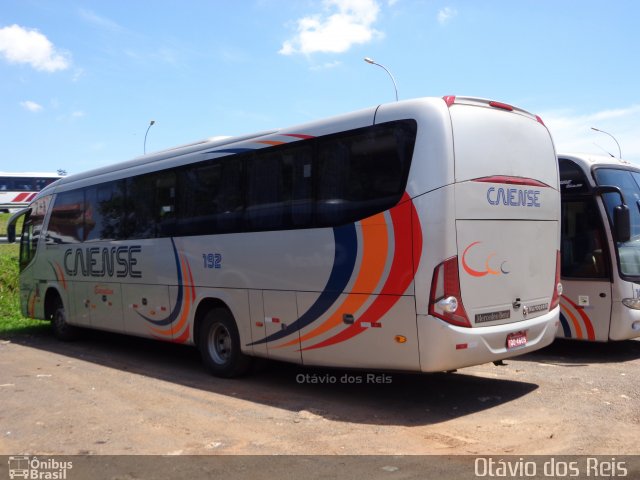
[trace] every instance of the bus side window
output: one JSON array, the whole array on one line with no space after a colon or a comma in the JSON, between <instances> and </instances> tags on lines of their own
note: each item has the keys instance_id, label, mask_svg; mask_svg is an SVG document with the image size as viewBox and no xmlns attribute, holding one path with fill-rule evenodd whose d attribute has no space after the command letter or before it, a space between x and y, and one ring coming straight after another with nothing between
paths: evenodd
<instances>
[{"instance_id":1,"label":"bus side window","mask_svg":"<svg viewBox=\"0 0 640 480\"><path fill-rule=\"evenodd\" d=\"M155 202L154 207L157 226L157 235L160 237L166 237L175 234L176 210L176 175L174 171L166 171L157 174L155 180Z\"/></svg>"},{"instance_id":2,"label":"bus side window","mask_svg":"<svg viewBox=\"0 0 640 480\"><path fill-rule=\"evenodd\" d=\"M185 167L178 170L177 187L178 192L176 233L180 235L198 235L234 232L241 231L243 208L242 163L234 155L227 159L217 159L192 166Z\"/></svg>"},{"instance_id":3,"label":"bus side window","mask_svg":"<svg viewBox=\"0 0 640 480\"><path fill-rule=\"evenodd\" d=\"M156 196L155 183L157 174L153 174L140 175L127 180L126 195L126 202L127 206L126 213L128 233L127 237L133 239L155 238L156 234L156 219L154 213L154 200Z\"/></svg>"},{"instance_id":4,"label":"bus side window","mask_svg":"<svg viewBox=\"0 0 640 480\"><path fill-rule=\"evenodd\" d=\"M122 219L124 216L124 181L113 181L93 186L86 189L85 230L85 240L114 240L126 238L125 234L124 223Z\"/></svg>"},{"instance_id":5,"label":"bus side window","mask_svg":"<svg viewBox=\"0 0 640 480\"><path fill-rule=\"evenodd\" d=\"M283 228L284 224L284 199L285 195L283 183L283 177L281 157L277 152L268 151L265 153L261 152L250 157L247 162L247 200L245 214L245 222L247 230L256 231Z\"/></svg>"},{"instance_id":6,"label":"bus side window","mask_svg":"<svg viewBox=\"0 0 640 480\"><path fill-rule=\"evenodd\" d=\"M562 262L561 273L563 277L584 278L609 278L608 270L605 235L597 206L593 198L589 198L565 200L562 201L562 215L561 256Z\"/></svg>"},{"instance_id":7,"label":"bus side window","mask_svg":"<svg viewBox=\"0 0 640 480\"><path fill-rule=\"evenodd\" d=\"M56 197L49 222L47 234L47 243L54 243L52 244L80 242L84 239L84 190L75 190L66 192L59 193Z\"/></svg>"}]
</instances>

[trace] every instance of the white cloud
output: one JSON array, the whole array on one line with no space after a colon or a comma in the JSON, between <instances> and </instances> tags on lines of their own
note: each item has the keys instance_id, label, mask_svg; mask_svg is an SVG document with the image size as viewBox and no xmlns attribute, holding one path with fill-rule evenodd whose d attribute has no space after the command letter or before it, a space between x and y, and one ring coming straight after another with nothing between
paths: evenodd
<instances>
[{"instance_id":1,"label":"white cloud","mask_svg":"<svg viewBox=\"0 0 640 480\"><path fill-rule=\"evenodd\" d=\"M295 53L310 54L318 52L335 53L342 53L350 49L353 45L367 43L383 34L374 29L372 25L376 22L380 9L379 4L374 0L323 0L324 9L322 13L306 16L297 20L297 33L290 39L284 42L279 53L285 55L290 55Z\"/></svg>"},{"instance_id":2,"label":"white cloud","mask_svg":"<svg viewBox=\"0 0 640 480\"><path fill-rule=\"evenodd\" d=\"M120 25L104 16L101 16L90 10L84 9L80 9L78 12L81 18L90 23L101 28L114 32L118 32L124 30Z\"/></svg>"},{"instance_id":3,"label":"white cloud","mask_svg":"<svg viewBox=\"0 0 640 480\"><path fill-rule=\"evenodd\" d=\"M340 61L335 60L337 61L327 62L310 67L310 70L317 71L322 70L326 70L339 67L343 63Z\"/></svg>"},{"instance_id":4,"label":"white cloud","mask_svg":"<svg viewBox=\"0 0 640 480\"><path fill-rule=\"evenodd\" d=\"M9 63L21 63L28 64L37 70L52 72L59 70L66 70L70 65L70 55L66 52L56 49L46 36L34 29L27 29L15 24L8 27L0 28L0 56L4 57Z\"/></svg>"},{"instance_id":5,"label":"white cloud","mask_svg":"<svg viewBox=\"0 0 640 480\"><path fill-rule=\"evenodd\" d=\"M27 100L27 101L20 102L20 105L27 110L31 112L38 112L42 110L43 108L41 105L35 102Z\"/></svg>"},{"instance_id":6,"label":"white cloud","mask_svg":"<svg viewBox=\"0 0 640 480\"><path fill-rule=\"evenodd\" d=\"M576 114L569 110L542 112L541 117L551 132L558 152L584 152L598 154L605 154L605 151L618 157L618 148L613 139L602 133L591 130L591 126L605 131L614 136L620 145L623 158L640 165L640 137L638 133L640 129L640 105L633 105L629 107L582 114Z\"/></svg>"},{"instance_id":7,"label":"white cloud","mask_svg":"<svg viewBox=\"0 0 640 480\"><path fill-rule=\"evenodd\" d=\"M439 10L439 11L437 15L437 21L442 25L448 23L451 19L457 15L458 11L449 7L445 7L445 8Z\"/></svg>"}]
</instances>

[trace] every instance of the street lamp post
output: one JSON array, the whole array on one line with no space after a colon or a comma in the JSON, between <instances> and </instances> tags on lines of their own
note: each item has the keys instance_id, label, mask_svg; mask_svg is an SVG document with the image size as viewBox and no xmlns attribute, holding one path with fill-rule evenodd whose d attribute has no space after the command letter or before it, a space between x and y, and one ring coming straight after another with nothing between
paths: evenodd
<instances>
[{"instance_id":1,"label":"street lamp post","mask_svg":"<svg viewBox=\"0 0 640 480\"><path fill-rule=\"evenodd\" d=\"M393 83L395 92L395 98L397 102L398 100L398 95L397 86L394 78L390 71L384 66L376 62L372 59L368 57L364 57L364 61L370 64L379 66L380 67L385 70L391 79Z\"/></svg>"},{"instance_id":2,"label":"street lamp post","mask_svg":"<svg viewBox=\"0 0 640 480\"><path fill-rule=\"evenodd\" d=\"M592 130L605 134L609 136L613 139L617 146L619 151L619 157L617 158L621 159L621 150L620 145L613 135L607 132L594 127L591 127Z\"/></svg>"},{"instance_id":3,"label":"street lamp post","mask_svg":"<svg viewBox=\"0 0 640 480\"><path fill-rule=\"evenodd\" d=\"M143 153L146 154L146 145L147 137L149 130L155 123L155 121L153 120L151 120L145 134L144 140Z\"/></svg>"}]
</instances>

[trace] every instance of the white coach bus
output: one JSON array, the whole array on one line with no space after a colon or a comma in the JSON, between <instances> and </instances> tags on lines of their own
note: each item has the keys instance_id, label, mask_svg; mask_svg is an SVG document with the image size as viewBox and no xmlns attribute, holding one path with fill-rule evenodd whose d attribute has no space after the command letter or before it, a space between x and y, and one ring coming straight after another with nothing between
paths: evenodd
<instances>
[{"instance_id":1,"label":"white coach bus","mask_svg":"<svg viewBox=\"0 0 640 480\"><path fill-rule=\"evenodd\" d=\"M0 212L5 212L16 211L29 205L38 192L61 177L59 173L31 172L22 172L18 173L0 172Z\"/></svg>"},{"instance_id":2,"label":"white coach bus","mask_svg":"<svg viewBox=\"0 0 640 480\"><path fill-rule=\"evenodd\" d=\"M589 341L625 340L640 336L640 168L625 161L601 155L579 154L560 154L558 158L561 183L562 221L561 248L562 266L561 273L564 292L561 301L561 325L557 336Z\"/></svg>"},{"instance_id":3,"label":"white coach bus","mask_svg":"<svg viewBox=\"0 0 640 480\"><path fill-rule=\"evenodd\" d=\"M192 144L69 177L42 191L30 206L24 223L20 255L22 309L27 316L52 320L55 334L62 339L71 337L77 326L120 332L198 346L206 366L217 376L236 376L246 371L253 356L303 364L408 371L444 371L506 358L544 347L554 340L559 323L560 194L556 155L549 132L538 117L503 103L453 96L396 102L300 126L236 138Z\"/></svg>"}]
</instances>

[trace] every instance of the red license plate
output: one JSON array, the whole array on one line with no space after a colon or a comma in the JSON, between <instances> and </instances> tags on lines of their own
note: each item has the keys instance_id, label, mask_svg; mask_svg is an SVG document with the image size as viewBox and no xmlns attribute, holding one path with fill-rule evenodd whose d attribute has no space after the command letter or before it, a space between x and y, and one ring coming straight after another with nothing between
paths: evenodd
<instances>
[{"instance_id":1,"label":"red license plate","mask_svg":"<svg viewBox=\"0 0 640 480\"><path fill-rule=\"evenodd\" d=\"M508 335L506 341L507 350L511 349L524 346L527 344L527 336L526 331L521 331L519 332L515 332Z\"/></svg>"}]
</instances>

